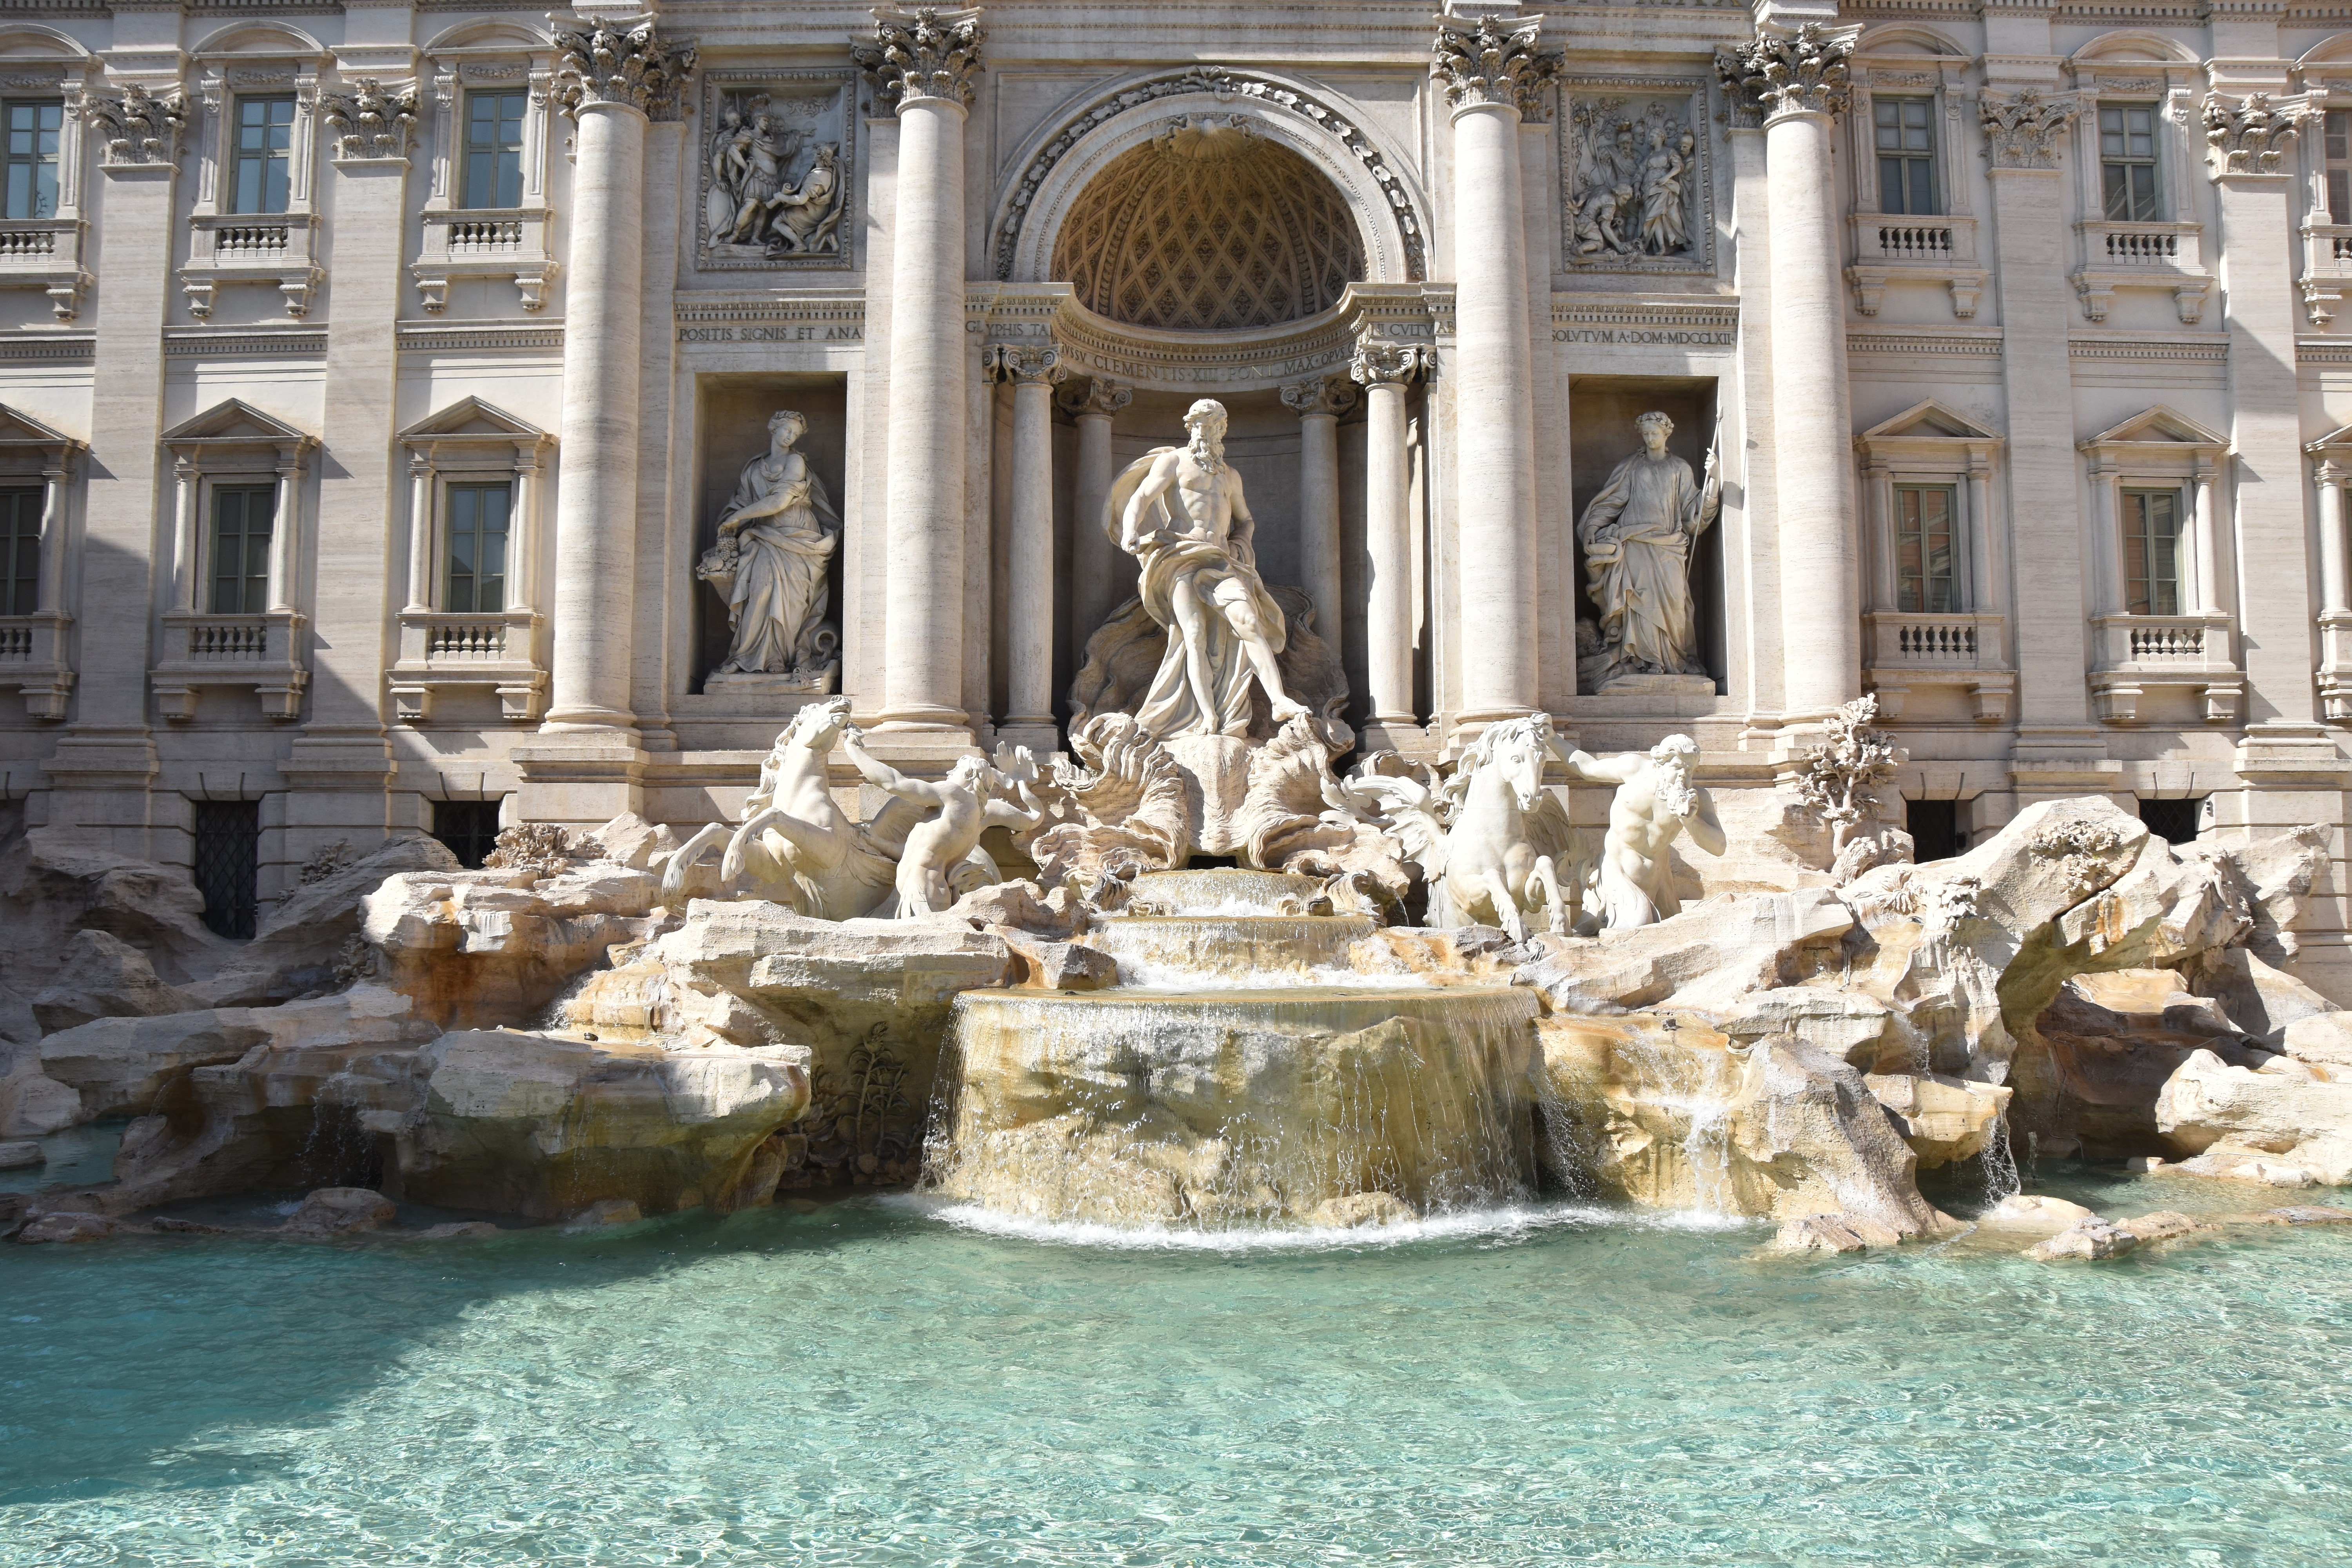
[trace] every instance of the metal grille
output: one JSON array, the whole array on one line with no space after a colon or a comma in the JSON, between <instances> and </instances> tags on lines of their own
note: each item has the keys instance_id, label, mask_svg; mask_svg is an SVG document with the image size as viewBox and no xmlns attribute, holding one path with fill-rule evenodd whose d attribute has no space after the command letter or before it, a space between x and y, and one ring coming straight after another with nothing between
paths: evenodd
<instances>
[{"instance_id":1,"label":"metal grille","mask_svg":"<svg viewBox=\"0 0 2352 1568\"><path fill-rule=\"evenodd\" d=\"M2200 797L2143 798L2137 800L2138 815L2150 832L2174 845L2192 843L2198 839L2203 798Z\"/></svg>"},{"instance_id":2,"label":"metal grille","mask_svg":"<svg viewBox=\"0 0 2352 1568\"><path fill-rule=\"evenodd\" d=\"M465 868L479 869L496 845L501 805L499 799L474 801L441 801L433 803L433 836L452 852Z\"/></svg>"},{"instance_id":3,"label":"metal grille","mask_svg":"<svg viewBox=\"0 0 2352 1568\"><path fill-rule=\"evenodd\" d=\"M201 801L194 803L194 881L205 900L204 921L214 932L234 940L248 940L256 934L257 910L258 801Z\"/></svg>"}]
</instances>

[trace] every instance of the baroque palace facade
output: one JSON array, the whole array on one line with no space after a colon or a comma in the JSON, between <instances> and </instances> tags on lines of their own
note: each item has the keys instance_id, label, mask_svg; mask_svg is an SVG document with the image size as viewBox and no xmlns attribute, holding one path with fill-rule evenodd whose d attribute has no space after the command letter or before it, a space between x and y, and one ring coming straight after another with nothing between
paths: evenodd
<instances>
[{"instance_id":1,"label":"baroque palace facade","mask_svg":"<svg viewBox=\"0 0 2352 1568\"><path fill-rule=\"evenodd\" d=\"M1907 755L1893 784L1924 853L1948 852L2044 797L2111 794L2178 838L2319 821L2345 823L2352 649L2343 495L2352 439L2352 10L2326 0L1894 0L1885 4L1481 4L1013 0L975 12L699 0L571 13L436 0L43 0L0 13L0 810L194 871L217 900L276 897L323 850L423 828L469 852L498 822L714 821L735 812L782 720L811 699L844 693L878 752L918 773L1007 741L1051 752L1106 678L1088 644L1134 591L1114 479L1212 397L1291 644L1335 655L1364 743L1434 756L1495 718L1538 710L1594 751L1692 734L1719 795L1782 777L1838 706L1868 692ZM2305 972L2345 989L2341 871L2305 922Z\"/></svg>"}]
</instances>

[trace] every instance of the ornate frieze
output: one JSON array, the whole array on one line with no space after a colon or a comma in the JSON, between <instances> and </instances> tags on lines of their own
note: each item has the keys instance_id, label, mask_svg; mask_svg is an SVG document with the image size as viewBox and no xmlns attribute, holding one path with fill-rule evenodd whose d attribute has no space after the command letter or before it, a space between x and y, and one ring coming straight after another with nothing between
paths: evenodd
<instances>
[{"instance_id":1,"label":"ornate frieze","mask_svg":"<svg viewBox=\"0 0 2352 1568\"><path fill-rule=\"evenodd\" d=\"M1066 380L1067 371L1061 365L1058 349L1052 344L996 343L984 350L984 368L990 380L1021 384L1054 385Z\"/></svg>"},{"instance_id":2,"label":"ornate frieze","mask_svg":"<svg viewBox=\"0 0 2352 1568\"><path fill-rule=\"evenodd\" d=\"M1441 16L1433 47L1432 76L1442 82L1449 104L1458 109L1476 105L1503 105L1517 110L1525 121L1542 119L1541 89L1559 70L1560 56L1539 49L1540 16L1505 18L1480 16L1475 26L1464 26Z\"/></svg>"},{"instance_id":3,"label":"ornate frieze","mask_svg":"<svg viewBox=\"0 0 2352 1568\"><path fill-rule=\"evenodd\" d=\"M1360 345L1349 363L1349 373L1352 380L1364 386L1401 384L1420 376L1427 368L1428 350L1416 345L1368 342Z\"/></svg>"},{"instance_id":4,"label":"ornate frieze","mask_svg":"<svg viewBox=\"0 0 2352 1568\"><path fill-rule=\"evenodd\" d=\"M2046 99L2029 87L2008 96L1987 90L1979 100L1980 121L1988 139L1990 166L1997 169L2056 170L2058 140L2081 110L2078 101L2069 98Z\"/></svg>"},{"instance_id":5,"label":"ornate frieze","mask_svg":"<svg viewBox=\"0 0 2352 1568\"><path fill-rule=\"evenodd\" d=\"M2202 108L2210 172L2214 178L2246 174L2280 175L2288 172L2283 165L2283 158L2305 122L2315 111L2307 97L2276 98L2260 90L2234 102L2217 93L2207 96Z\"/></svg>"},{"instance_id":6,"label":"ornate frieze","mask_svg":"<svg viewBox=\"0 0 2352 1568\"><path fill-rule=\"evenodd\" d=\"M911 10L884 9L876 11L874 38L852 44L853 58L871 79L877 100L897 110L917 101L934 99L969 107L975 98L974 79L982 68L981 51L985 37L977 8L949 10L927 6Z\"/></svg>"},{"instance_id":7,"label":"ornate frieze","mask_svg":"<svg viewBox=\"0 0 2352 1568\"><path fill-rule=\"evenodd\" d=\"M1765 120L1793 113L1842 114L1852 99L1849 65L1859 26L1827 28L1808 22L1793 31L1774 26L1765 26L1750 42L1718 49L1716 66L1727 95L1736 104L1761 113Z\"/></svg>"},{"instance_id":8,"label":"ornate frieze","mask_svg":"<svg viewBox=\"0 0 2352 1568\"><path fill-rule=\"evenodd\" d=\"M323 116L335 132L337 161L405 159L413 145L420 100L414 85L385 89L374 79L359 79L349 94L326 94L323 99Z\"/></svg>"},{"instance_id":9,"label":"ornate frieze","mask_svg":"<svg viewBox=\"0 0 2352 1568\"><path fill-rule=\"evenodd\" d=\"M845 71L707 72L704 89L698 265L705 270L787 268L837 268L848 265L850 211L856 186L852 167L854 78Z\"/></svg>"},{"instance_id":10,"label":"ornate frieze","mask_svg":"<svg viewBox=\"0 0 2352 1568\"><path fill-rule=\"evenodd\" d=\"M558 52L556 88L562 109L573 117L583 104L619 103L636 108L656 121L679 118L684 86L696 63L697 51L691 45L674 45L659 37L653 20L646 19L623 33L599 21L582 33L555 27L551 32Z\"/></svg>"},{"instance_id":11,"label":"ornate frieze","mask_svg":"<svg viewBox=\"0 0 2352 1568\"><path fill-rule=\"evenodd\" d=\"M1712 270L1712 184L1702 121L1705 85L1698 80L1597 79L1563 81L1562 164L1567 189L1563 210L1563 251L1573 267L1610 271Z\"/></svg>"},{"instance_id":12,"label":"ornate frieze","mask_svg":"<svg viewBox=\"0 0 2352 1568\"><path fill-rule=\"evenodd\" d=\"M92 92L86 100L89 116L105 139L101 167L110 169L169 164L176 160L188 119L184 94L176 88L152 95L144 87L133 82L118 97Z\"/></svg>"}]
</instances>

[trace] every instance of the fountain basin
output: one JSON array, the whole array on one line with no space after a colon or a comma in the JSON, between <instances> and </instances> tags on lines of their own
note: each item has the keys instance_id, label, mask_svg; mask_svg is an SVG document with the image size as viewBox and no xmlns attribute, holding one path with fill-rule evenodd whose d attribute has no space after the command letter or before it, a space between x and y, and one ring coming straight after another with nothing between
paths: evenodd
<instances>
[{"instance_id":1,"label":"fountain basin","mask_svg":"<svg viewBox=\"0 0 2352 1568\"><path fill-rule=\"evenodd\" d=\"M1258 915L1121 915L1098 920L1082 940L1119 963L1123 980L1150 985L1181 972L1206 985L1232 985L1259 976L1289 976L1293 984L1306 981L1313 972L1349 968L1349 949L1379 929L1370 916Z\"/></svg>"},{"instance_id":2,"label":"fountain basin","mask_svg":"<svg viewBox=\"0 0 2352 1568\"><path fill-rule=\"evenodd\" d=\"M1531 1114L1537 1000L1523 989L1325 987L1203 994L1124 988L1088 994L977 990L958 998L927 1164L926 1184L944 1195L1034 1218L1116 1225L1228 1227L1343 1224L1474 1208L1528 1196L1535 1176Z\"/></svg>"},{"instance_id":3,"label":"fountain basin","mask_svg":"<svg viewBox=\"0 0 2352 1568\"><path fill-rule=\"evenodd\" d=\"M1288 873L1234 868L1203 868L1144 873L1132 879L1130 903L1143 911L1189 915L1302 915L1326 895L1323 883L1314 878Z\"/></svg>"}]
</instances>

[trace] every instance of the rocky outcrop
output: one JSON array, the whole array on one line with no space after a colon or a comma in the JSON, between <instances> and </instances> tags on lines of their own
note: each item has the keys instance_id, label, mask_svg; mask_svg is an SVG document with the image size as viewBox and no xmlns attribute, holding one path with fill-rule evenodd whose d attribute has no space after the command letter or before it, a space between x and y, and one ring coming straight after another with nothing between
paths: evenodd
<instances>
[{"instance_id":1,"label":"rocky outcrop","mask_svg":"<svg viewBox=\"0 0 2352 1568\"><path fill-rule=\"evenodd\" d=\"M1714 898L1656 924L1581 939L1542 938L1546 955L1523 968L1515 981L1541 992L1555 1011L1599 1015L1654 1006L1669 1001L1702 1011L1738 1004L1748 993L1801 983L1837 961L1843 940L1854 926L1853 915L1834 894L1823 889Z\"/></svg>"},{"instance_id":2,"label":"rocky outcrop","mask_svg":"<svg viewBox=\"0 0 2352 1568\"><path fill-rule=\"evenodd\" d=\"M2308 1181L2335 1185L2352 1184L2352 1081L2332 1081L2295 1057L2278 1057L2258 1070L2230 1064L2210 1049L2192 1051L2163 1086L2154 1106L2158 1129L2175 1150L2201 1157L2200 1173L2285 1185L2284 1166L2305 1173Z\"/></svg>"},{"instance_id":3,"label":"rocky outcrop","mask_svg":"<svg viewBox=\"0 0 2352 1568\"><path fill-rule=\"evenodd\" d=\"M58 973L48 986L32 999L31 1011L44 1035L62 1031L100 1018L156 1016L180 1012L197 1005L183 992L160 981L145 953L103 931L85 930L74 934L60 956Z\"/></svg>"},{"instance_id":4,"label":"rocky outcrop","mask_svg":"<svg viewBox=\"0 0 2352 1568\"><path fill-rule=\"evenodd\" d=\"M1898 1131L1913 1150L1921 1169L1936 1168L1972 1158L1985 1152L2001 1131L2006 1108L2012 1092L2009 1089L1944 1075L1870 1074L1863 1081L1895 1121Z\"/></svg>"}]
</instances>

